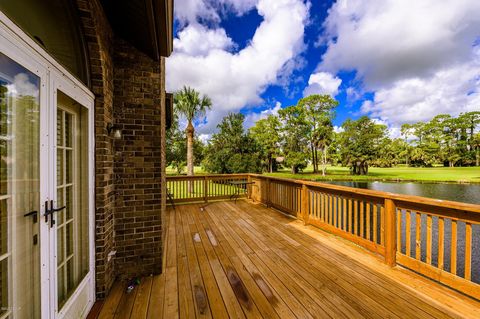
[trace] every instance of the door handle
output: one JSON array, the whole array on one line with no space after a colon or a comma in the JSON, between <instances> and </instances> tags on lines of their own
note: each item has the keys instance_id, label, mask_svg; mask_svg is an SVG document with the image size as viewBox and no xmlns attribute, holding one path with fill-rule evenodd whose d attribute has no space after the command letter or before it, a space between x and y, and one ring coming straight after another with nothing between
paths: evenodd
<instances>
[{"instance_id":1,"label":"door handle","mask_svg":"<svg viewBox=\"0 0 480 319\"><path fill-rule=\"evenodd\" d=\"M44 213L45 218L45 222L48 222L48 216L51 215L50 218L50 227L53 227L55 224L55 220L53 214L54 213L62 210L66 208L66 206L65 206L58 208L53 208L53 200L51 200L50 203L50 210L48 207L48 201L45 202L45 215Z\"/></svg>"},{"instance_id":2,"label":"door handle","mask_svg":"<svg viewBox=\"0 0 480 319\"><path fill-rule=\"evenodd\" d=\"M31 212L24 214L24 218L25 217L33 216L33 223L36 223L37 222L37 218L38 212L36 211L31 211Z\"/></svg>"},{"instance_id":3,"label":"door handle","mask_svg":"<svg viewBox=\"0 0 480 319\"><path fill-rule=\"evenodd\" d=\"M51 208L50 211L50 227L52 228L55 224L55 220L53 214L54 213L62 210L66 208L66 206L64 206L59 208L54 209L56 208ZM53 207L53 202L52 205Z\"/></svg>"},{"instance_id":4,"label":"door handle","mask_svg":"<svg viewBox=\"0 0 480 319\"><path fill-rule=\"evenodd\" d=\"M48 217L50 213L50 211L48 207L49 203L48 201L45 201L45 211L44 215L46 224L48 221ZM53 202L52 203L53 205Z\"/></svg>"},{"instance_id":5,"label":"door handle","mask_svg":"<svg viewBox=\"0 0 480 319\"><path fill-rule=\"evenodd\" d=\"M66 206L64 206L59 208L53 209L53 208L49 211L52 213L60 211L66 208Z\"/></svg>"}]
</instances>

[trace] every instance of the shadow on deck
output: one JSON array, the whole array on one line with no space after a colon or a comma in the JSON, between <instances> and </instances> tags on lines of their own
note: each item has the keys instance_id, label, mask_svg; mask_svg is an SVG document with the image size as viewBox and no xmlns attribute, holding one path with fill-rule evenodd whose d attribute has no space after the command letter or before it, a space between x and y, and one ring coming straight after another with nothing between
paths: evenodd
<instances>
[{"instance_id":1,"label":"shadow on deck","mask_svg":"<svg viewBox=\"0 0 480 319\"><path fill-rule=\"evenodd\" d=\"M126 292L126 284L117 282L105 301L92 312L90 317L109 318L193 318L197 317L234 318L425 318L478 317L480 310L480 303L463 295L399 267L391 268L358 246L310 226L305 227L301 222L287 217L276 211L244 200L236 202L218 202L207 205L184 205L168 211L164 274L143 279L131 293Z\"/></svg>"}]
</instances>

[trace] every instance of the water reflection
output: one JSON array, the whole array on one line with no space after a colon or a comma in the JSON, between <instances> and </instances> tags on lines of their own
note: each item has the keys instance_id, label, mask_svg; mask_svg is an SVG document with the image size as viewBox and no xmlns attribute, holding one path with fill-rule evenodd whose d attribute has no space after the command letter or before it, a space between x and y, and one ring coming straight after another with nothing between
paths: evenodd
<instances>
[{"instance_id":1,"label":"water reflection","mask_svg":"<svg viewBox=\"0 0 480 319\"><path fill-rule=\"evenodd\" d=\"M475 204L480 204L480 185L478 184L428 183L416 183L410 182L404 183L382 182L364 182L336 181L328 183L338 185L366 189L403 194L420 196L439 199L456 201Z\"/></svg>"}]
</instances>

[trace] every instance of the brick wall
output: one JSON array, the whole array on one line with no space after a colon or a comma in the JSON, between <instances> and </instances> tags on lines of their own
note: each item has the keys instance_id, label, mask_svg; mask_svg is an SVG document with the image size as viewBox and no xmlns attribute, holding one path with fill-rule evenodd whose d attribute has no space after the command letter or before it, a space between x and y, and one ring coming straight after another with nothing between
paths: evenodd
<instances>
[{"instance_id":1,"label":"brick wall","mask_svg":"<svg viewBox=\"0 0 480 319\"><path fill-rule=\"evenodd\" d=\"M99 0L77 0L78 7L89 55L91 89L95 96L95 245L96 288L97 299L105 298L116 278L122 279L162 272L162 214L165 210L165 181L165 147L163 141L165 137L165 124L163 118L164 89L165 87L164 60L154 61L121 39L115 38L100 4ZM116 140L109 136L106 128L108 123L119 125L123 132L123 138ZM114 251L118 253L109 260L108 254Z\"/></svg>"},{"instance_id":2,"label":"brick wall","mask_svg":"<svg viewBox=\"0 0 480 319\"><path fill-rule=\"evenodd\" d=\"M105 126L113 121L113 62L112 58L113 44L112 32L102 8L98 0L77 0L78 7L84 33L84 37L88 47L90 70L91 89L95 96L95 210L95 248L96 284L97 297L102 299L110 289L115 278L113 258L108 262L108 254L115 250L114 235L114 204L115 192L113 166L113 140L108 134Z\"/></svg>"},{"instance_id":3,"label":"brick wall","mask_svg":"<svg viewBox=\"0 0 480 319\"><path fill-rule=\"evenodd\" d=\"M115 164L114 168L116 191L115 219L116 247L117 253L116 264L119 277L124 278L161 272L161 221L162 199L161 193L162 177L162 152L161 107L164 100L163 64L148 57L134 48L126 42L117 38L114 47L114 112L115 124L122 129L123 138L115 141Z\"/></svg>"}]
</instances>

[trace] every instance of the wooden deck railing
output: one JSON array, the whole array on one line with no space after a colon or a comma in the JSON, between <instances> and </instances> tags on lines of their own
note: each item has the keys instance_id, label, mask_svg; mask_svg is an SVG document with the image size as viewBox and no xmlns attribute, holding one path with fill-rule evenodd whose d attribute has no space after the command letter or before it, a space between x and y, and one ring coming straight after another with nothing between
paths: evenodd
<instances>
[{"instance_id":1,"label":"wooden deck railing","mask_svg":"<svg viewBox=\"0 0 480 319\"><path fill-rule=\"evenodd\" d=\"M176 202L207 201L211 199L227 199L238 189L227 183L234 180L241 180L255 182L251 187L244 186L240 191L242 195L303 220L305 225L309 224L342 237L382 256L387 264L391 266L398 264L480 300L480 229L480 205L470 204L346 187L316 182L278 178L254 174L240 174L236 175L213 175L193 177L167 177L167 184ZM193 182L193 188L198 187L193 193L188 192L188 182Z\"/></svg>"},{"instance_id":2,"label":"wooden deck railing","mask_svg":"<svg viewBox=\"0 0 480 319\"><path fill-rule=\"evenodd\" d=\"M215 200L230 199L235 193L239 197L244 197L247 195L248 185L234 185L230 182L243 181L248 181L249 175L247 174L232 174L228 175L210 175L188 176L171 176L167 177L167 188L173 199L174 203L179 203L206 202L210 200Z\"/></svg>"}]
</instances>

